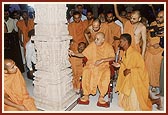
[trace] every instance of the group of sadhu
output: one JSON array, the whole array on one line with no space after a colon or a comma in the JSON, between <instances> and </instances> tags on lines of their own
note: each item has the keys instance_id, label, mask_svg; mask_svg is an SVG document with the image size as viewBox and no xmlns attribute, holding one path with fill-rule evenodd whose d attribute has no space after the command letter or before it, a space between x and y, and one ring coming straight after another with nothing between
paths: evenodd
<instances>
[{"instance_id":1,"label":"group of sadhu","mask_svg":"<svg viewBox=\"0 0 168 115\"><path fill-rule=\"evenodd\" d=\"M80 80L82 80L81 84L82 86L83 96L78 99L78 103L88 105L90 101L89 98L90 95L95 95L98 90L99 92L99 97L97 102L97 106L104 107L109 107L108 102L104 98L107 93L111 74L109 66L109 62L115 60L115 55L118 49L120 49L119 59L117 63L112 64L115 68L119 68L115 91L119 93L119 98L118 102L120 106L124 108L124 110L134 110L132 111L141 110L148 111L152 110L152 104L157 104L159 109L161 107L160 102L160 98L154 99L151 98L150 95L151 90L154 91L160 86L160 81L162 85L164 81L160 80L160 71L162 59L163 48L160 43L163 33L155 36L151 36L151 32L155 29L147 29L146 22L143 22L141 16L140 11L132 11L129 17L124 17L119 15L116 4L114 4L114 11L116 16L123 26L123 31L121 31L121 27L114 22L114 16L113 12L107 12L105 16L106 21L102 21L99 17L97 19L93 19L93 14L90 10L86 14L87 19L82 18L81 8L84 6L80 5L76 6L78 10L73 12L72 19L73 17L73 21L68 24L69 33L72 37L72 41L70 45L69 55L73 73L73 84L74 90L78 93L80 89ZM157 27L164 27L164 11L159 11L156 17L156 21L152 22L150 26L158 25ZM82 51L79 52L79 47L81 47L81 43L85 44ZM157 95L160 95L161 91L163 92L162 88ZM85 59L85 62L82 60Z\"/></svg>"},{"instance_id":2,"label":"group of sadhu","mask_svg":"<svg viewBox=\"0 0 168 115\"><path fill-rule=\"evenodd\" d=\"M74 11L72 15L72 19L69 20L68 27L69 33L72 37L70 44L69 56L70 56L69 60L71 64L73 75L72 83L74 89L78 94L80 89L80 85L82 85L83 96L78 99L78 104L83 104L87 105L90 103L89 96L97 94L97 87L100 95L97 102L97 106L104 107L109 107L108 102L103 98L107 95L108 88L110 81L111 72L109 66L109 62L115 60L115 55L118 49L120 50L118 61L111 64L116 68L118 68L118 78L117 78L115 91L118 92L118 102L119 106L124 108L124 110L129 111L152 111L152 104L157 104L159 109L161 109L160 98L156 99L152 99L150 96L150 86L152 86L152 91L155 90L153 88L160 87L160 91L158 95L163 96L163 91L164 91L159 82L161 81L160 71L162 59L163 48L161 44L161 38L164 38L162 33L153 37L150 36L151 31L155 31L153 29L147 30L145 25L141 21L141 16L139 11L132 11L130 17L123 17L119 15L116 4L114 4L114 8L115 14L118 19L123 25L123 32L121 29L114 21L114 16L112 12L108 12L105 17L107 18L105 22L99 19L93 19L93 13L90 11L87 12L86 19L85 18L81 11L84 5L76 5L77 11ZM20 78L21 74L13 61L9 59L5 59L4 63L5 83L5 110L28 110L32 111L37 110L34 103L34 100L28 95L23 78ZM164 26L164 11L159 11L156 17L156 21L152 22L150 26L156 25L160 27ZM16 79L20 79L18 84L18 81L15 82ZM20 86L20 88L15 88L16 86ZM80 78L82 81L80 84Z\"/></svg>"}]
</instances>

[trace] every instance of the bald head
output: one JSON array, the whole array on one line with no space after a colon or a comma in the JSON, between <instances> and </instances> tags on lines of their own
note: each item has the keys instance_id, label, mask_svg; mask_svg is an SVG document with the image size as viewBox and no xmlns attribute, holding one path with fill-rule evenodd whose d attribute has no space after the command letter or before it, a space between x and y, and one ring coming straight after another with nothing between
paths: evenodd
<instances>
[{"instance_id":1,"label":"bald head","mask_svg":"<svg viewBox=\"0 0 168 115\"><path fill-rule=\"evenodd\" d=\"M99 32L94 36L98 36L102 39L105 39L105 34L103 32Z\"/></svg>"},{"instance_id":2,"label":"bald head","mask_svg":"<svg viewBox=\"0 0 168 115\"><path fill-rule=\"evenodd\" d=\"M105 39L105 34L101 32L98 32L95 36L95 44L98 46L100 46L104 43Z\"/></svg>"},{"instance_id":3,"label":"bald head","mask_svg":"<svg viewBox=\"0 0 168 115\"><path fill-rule=\"evenodd\" d=\"M141 15L140 11L136 10L132 12L131 15L138 15L136 16L141 17Z\"/></svg>"},{"instance_id":4,"label":"bald head","mask_svg":"<svg viewBox=\"0 0 168 115\"><path fill-rule=\"evenodd\" d=\"M8 69L14 62L13 60L9 59L5 59L4 62L4 69Z\"/></svg>"},{"instance_id":5,"label":"bald head","mask_svg":"<svg viewBox=\"0 0 168 115\"><path fill-rule=\"evenodd\" d=\"M95 19L92 24L92 27L95 32L99 31L101 23L102 22L98 19Z\"/></svg>"},{"instance_id":6,"label":"bald head","mask_svg":"<svg viewBox=\"0 0 168 115\"><path fill-rule=\"evenodd\" d=\"M12 74L12 73L16 73L17 69L17 68L14 61L11 59L5 59L4 62L4 67L5 73Z\"/></svg>"},{"instance_id":7,"label":"bald head","mask_svg":"<svg viewBox=\"0 0 168 115\"><path fill-rule=\"evenodd\" d=\"M140 11L136 10L137 11L133 11L131 14L130 20L131 24L135 24L141 21L141 16Z\"/></svg>"},{"instance_id":8,"label":"bald head","mask_svg":"<svg viewBox=\"0 0 168 115\"><path fill-rule=\"evenodd\" d=\"M100 19L95 19L92 24L95 24L100 25L101 23Z\"/></svg>"}]
</instances>

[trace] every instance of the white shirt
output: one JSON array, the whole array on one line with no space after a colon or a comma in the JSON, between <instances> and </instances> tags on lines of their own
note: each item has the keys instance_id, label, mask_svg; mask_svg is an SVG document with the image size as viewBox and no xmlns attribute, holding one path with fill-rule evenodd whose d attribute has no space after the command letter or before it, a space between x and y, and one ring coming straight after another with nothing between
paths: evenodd
<instances>
[{"instance_id":1,"label":"white shirt","mask_svg":"<svg viewBox=\"0 0 168 115\"><path fill-rule=\"evenodd\" d=\"M6 21L4 20L5 25L6 24L8 32L6 33L11 33L12 31L16 29L15 26L15 24L14 19L13 19L9 17L10 18Z\"/></svg>"},{"instance_id":2,"label":"white shirt","mask_svg":"<svg viewBox=\"0 0 168 115\"><path fill-rule=\"evenodd\" d=\"M31 38L26 44L26 58L27 66L31 72L32 69L33 71L32 65L32 61L35 65L36 63L36 54L35 50L34 43L31 42Z\"/></svg>"},{"instance_id":3,"label":"white shirt","mask_svg":"<svg viewBox=\"0 0 168 115\"><path fill-rule=\"evenodd\" d=\"M86 16L82 14L81 19L82 21L87 20L87 17ZM71 17L69 23L70 23L74 21L73 18L74 17Z\"/></svg>"},{"instance_id":4,"label":"white shirt","mask_svg":"<svg viewBox=\"0 0 168 115\"><path fill-rule=\"evenodd\" d=\"M17 25L16 25L18 20L16 19L14 19L14 28L16 32L18 32L18 28Z\"/></svg>"}]
</instances>

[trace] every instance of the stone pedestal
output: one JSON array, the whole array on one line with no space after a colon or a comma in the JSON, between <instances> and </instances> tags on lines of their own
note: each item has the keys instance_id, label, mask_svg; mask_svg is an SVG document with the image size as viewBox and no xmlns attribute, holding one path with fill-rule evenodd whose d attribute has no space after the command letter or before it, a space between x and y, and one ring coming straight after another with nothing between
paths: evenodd
<instances>
[{"instance_id":1,"label":"stone pedestal","mask_svg":"<svg viewBox=\"0 0 168 115\"><path fill-rule=\"evenodd\" d=\"M46 111L59 111L66 110L70 105L72 103L77 100L77 96L73 90L72 81L72 71L70 67L71 66L68 59L68 52L71 36L68 35L68 31L66 23L66 13L67 9L65 4L36 4L34 5L35 11L35 23L38 23L35 27L35 36L32 38L35 42L35 47L37 51L37 62L36 67L37 71L33 74L35 75L34 82L34 92L33 90L35 100L37 107Z\"/></svg>"}]
</instances>

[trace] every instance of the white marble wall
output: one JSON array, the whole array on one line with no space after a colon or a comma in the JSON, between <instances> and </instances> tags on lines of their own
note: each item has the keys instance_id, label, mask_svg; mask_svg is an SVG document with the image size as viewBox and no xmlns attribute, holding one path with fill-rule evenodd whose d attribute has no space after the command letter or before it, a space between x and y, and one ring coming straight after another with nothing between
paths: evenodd
<instances>
[{"instance_id":1,"label":"white marble wall","mask_svg":"<svg viewBox=\"0 0 168 115\"><path fill-rule=\"evenodd\" d=\"M66 13L67 9L65 4L36 4L34 5L35 11L35 23L38 23L35 27L35 35L33 38L35 42L35 46L37 50L37 62L36 67L37 71L34 73L35 77L34 82L34 92L33 90L35 100L37 107L46 111L59 111L64 110L72 103L77 99L77 96L73 90L72 82L72 71L70 68L70 64L68 60L68 55L69 43L71 38L72 37L68 35L68 31L66 23Z\"/></svg>"}]
</instances>

